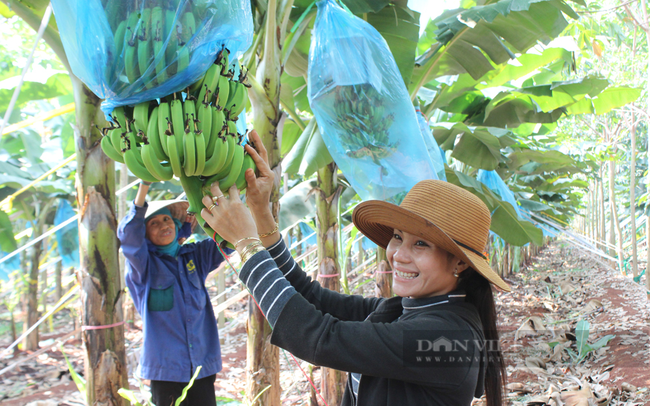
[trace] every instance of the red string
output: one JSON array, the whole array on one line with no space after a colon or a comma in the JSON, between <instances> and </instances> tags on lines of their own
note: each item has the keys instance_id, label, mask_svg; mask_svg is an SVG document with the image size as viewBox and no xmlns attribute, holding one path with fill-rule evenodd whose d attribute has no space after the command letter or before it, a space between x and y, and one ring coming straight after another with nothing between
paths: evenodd
<instances>
[{"instance_id":1,"label":"red string","mask_svg":"<svg viewBox=\"0 0 650 406\"><path fill-rule=\"evenodd\" d=\"M295 363L309 382L312 387L323 402L325 406L329 406L323 397L318 390L313 382L302 368L297 360L291 352L289 352ZM216 245L224 258L230 267L238 274L236 270L230 262L228 257L223 251L219 245ZM250 296L253 300L260 312L266 318L261 308L251 293Z\"/></svg>"},{"instance_id":2,"label":"red string","mask_svg":"<svg viewBox=\"0 0 650 406\"><path fill-rule=\"evenodd\" d=\"M91 326L83 326L80 328L83 330L81 331L106 329L116 327L125 324L125 320L120 322L114 323L109 325Z\"/></svg>"},{"instance_id":3,"label":"red string","mask_svg":"<svg viewBox=\"0 0 650 406\"><path fill-rule=\"evenodd\" d=\"M213 235L213 241L217 242L216 241L216 238L217 232L215 231ZM222 253L223 255L223 250Z\"/></svg>"}]
</instances>

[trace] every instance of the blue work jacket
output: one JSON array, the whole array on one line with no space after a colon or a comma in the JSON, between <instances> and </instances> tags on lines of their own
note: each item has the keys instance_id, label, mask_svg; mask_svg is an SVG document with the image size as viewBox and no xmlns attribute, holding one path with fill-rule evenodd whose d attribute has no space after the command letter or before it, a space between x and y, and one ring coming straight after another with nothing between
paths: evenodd
<instances>
[{"instance_id":1,"label":"blue work jacket","mask_svg":"<svg viewBox=\"0 0 650 406\"><path fill-rule=\"evenodd\" d=\"M205 284L206 276L224 260L216 244L211 239L182 245L176 258L157 252L154 244L145 238L145 213L148 206L139 207L132 203L130 210L118 227L118 235L126 262L126 284L143 322L143 348L137 374L144 379L180 382L188 382L197 367L201 365L200 378L216 374L222 367L220 346L216 320Z\"/></svg>"}]
</instances>

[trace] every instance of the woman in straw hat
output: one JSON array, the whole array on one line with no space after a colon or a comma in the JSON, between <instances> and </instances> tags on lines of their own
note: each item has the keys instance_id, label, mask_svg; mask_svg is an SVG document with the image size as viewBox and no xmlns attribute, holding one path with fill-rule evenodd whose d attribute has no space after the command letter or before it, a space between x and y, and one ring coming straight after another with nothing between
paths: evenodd
<instances>
[{"instance_id":1,"label":"woman in straw hat","mask_svg":"<svg viewBox=\"0 0 650 406\"><path fill-rule=\"evenodd\" d=\"M205 283L208 274L219 266L224 259L211 239L195 243L182 244L184 238L191 234L194 217L186 214L189 202L176 200L146 202L145 198L150 185L142 181L135 199L118 229L118 235L126 261L125 279L136 308L142 318L144 342L137 373L141 378L151 380L152 402L157 405L170 405L174 403L190 380L197 367L203 366L182 405L216 405L214 387L216 376L222 366L217 324Z\"/></svg>"},{"instance_id":2,"label":"woman in straw hat","mask_svg":"<svg viewBox=\"0 0 650 406\"><path fill-rule=\"evenodd\" d=\"M488 406L501 405L504 374L496 327L496 314L491 284L505 290L510 290L507 284L491 269L483 252L489 234L490 213L480 199L463 189L442 181L422 181L412 188L399 206L380 201L369 201L359 204L353 214L353 222L361 232L386 250L387 257L394 271L393 287L396 297L388 299L345 295L322 288L302 271L284 244L268 205L274 174L268 167L266 151L260 142L257 150L247 146L259 169L259 177L250 170L246 173L248 210L239 199L228 198L219 192L218 184L212 185L213 198L204 197L203 217L222 237L233 243L241 256L243 264L239 277L248 288L274 330L270 341L311 363L350 372L342 405L470 405L472 399L485 393ZM234 186L228 195L239 196Z\"/></svg>"}]
</instances>

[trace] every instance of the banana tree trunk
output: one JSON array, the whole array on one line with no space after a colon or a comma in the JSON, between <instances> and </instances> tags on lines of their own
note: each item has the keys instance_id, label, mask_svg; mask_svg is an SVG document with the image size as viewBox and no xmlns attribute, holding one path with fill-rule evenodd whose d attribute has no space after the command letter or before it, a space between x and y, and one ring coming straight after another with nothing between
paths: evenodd
<instances>
[{"instance_id":1,"label":"banana tree trunk","mask_svg":"<svg viewBox=\"0 0 650 406\"><path fill-rule=\"evenodd\" d=\"M376 287L375 292L377 297L389 298L393 296L392 288L393 276L391 267L387 259L385 249L378 247L377 249L376 256L377 270L375 276Z\"/></svg>"},{"instance_id":2,"label":"banana tree trunk","mask_svg":"<svg viewBox=\"0 0 650 406\"><path fill-rule=\"evenodd\" d=\"M100 109L100 100L75 77L71 74L76 106L76 117L75 140L77 159L76 183L79 212L80 267L77 276L81 286L82 326L107 326L123 322L122 297L122 282L120 277L116 229L117 223L115 214L115 171L114 162L105 156L99 145L101 136L95 125L101 127L107 125ZM125 361L124 334L123 324L117 326L83 331L82 337L86 353L85 368L87 404L95 406L128 405L127 401L118 394L119 388L128 387L127 365Z\"/></svg>"},{"instance_id":3,"label":"banana tree trunk","mask_svg":"<svg viewBox=\"0 0 650 406\"><path fill-rule=\"evenodd\" d=\"M25 294L25 314L23 326L24 333L39 320L39 313L37 308L38 304L38 290L39 268L40 259L42 251L42 242L38 242L32 246L29 271L27 281L28 285ZM29 351L34 351L38 349L39 335L39 328L37 328L23 339L23 349Z\"/></svg>"},{"instance_id":4,"label":"banana tree trunk","mask_svg":"<svg viewBox=\"0 0 650 406\"><path fill-rule=\"evenodd\" d=\"M337 210L341 189L338 185L336 174L337 167L335 163L331 163L317 171L318 177L316 199L317 240L318 254L318 280L323 287L338 292L340 291L340 269L338 259L338 235ZM343 397L347 376L345 372L327 368L322 368L321 377L321 391L326 403L330 405L339 405Z\"/></svg>"},{"instance_id":5,"label":"banana tree trunk","mask_svg":"<svg viewBox=\"0 0 650 406\"><path fill-rule=\"evenodd\" d=\"M278 134L278 125L281 116L280 101L281 54L277 20L277 0L269 0L267 5L265 27L258 35L264 35L262 56L254 76L250 81L252 86L249 90L253 119L253 127L258 133L268 153L269 163L276 175L276 183L271 194L270 203L273 215L278 221L280 192L278 183L282 177L280 149ZM280 406L281 389L279 379L280 370L279 363L279 349L270 344L271 327L253 301L249 299L248 307L249 311L247 326L248 335L247 344L247 368L246 397L252 406ZM254 399L266 388L268 389L253 403Z\"/></svg>"},{"instance_id":6,"label":"banana tree trunk","mask_svg":"<svg viewBox=\"0 0 650 406\"><path fill-rule=\"evenodd\" d=\"M614 228L616 232L618 253L618 259L619 271L624 275L624 270L623 263L624 259L623 246L622 235L617 212L615 194L615 161L612 159L609 163L609 187L610 209L611 215L613 219L614 223Z\"/></svg>"}]
</instances>

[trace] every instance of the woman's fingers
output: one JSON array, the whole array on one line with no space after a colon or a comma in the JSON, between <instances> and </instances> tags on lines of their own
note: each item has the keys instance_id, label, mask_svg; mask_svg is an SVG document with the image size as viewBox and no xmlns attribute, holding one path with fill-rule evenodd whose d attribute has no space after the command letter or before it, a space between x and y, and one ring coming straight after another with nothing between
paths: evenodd
<instances>
[{"instance_id":1,"label":"woman's fingers","mask_svg":"<svg viewBox=\"0 0 650 406\"><path fill-rule=\"evenodd\" d=\"M219 183L220 182L216 181L212 183L210 187L210 190L213 196L216 197L222 195L222 193L219 187Z\"/></svg>"},{"instance_id":2,"label":"woman's fingers","mask_svg":"<svg viewBox=\"0 0 650 406\"><path fill-rule=\"evenodd\" d=\"M239 196L239 191L235 183L230 187L229 191L229 195L232 196Z\"/></svg>"},{"instance_id":3,"label":"woman's fingers","mask_svg":"<svg viewBox=\"0 0 650 406\"><path fill-rule=\"evenodd\" d=\"M267 151L260 137L256 131L252 129L249 133L249 141L256 147L254 148L261 158L268 164L268 158Z\"/></svg>"},{"instance_id":4,"label":"woman's fingers","mask_svg":"<svg viewBox=\"0 0 650 406\"><path fill-rule=\"evenodd\" d=\"M261 177L268 177L273 175L273 171L270 168L267 160L262 157L256 149L251 146L252 145L246 144L245 148L253 160L259 172Z\"/></svg>"},{"instance_id":5,"label":"woman's fingers","mask_svg":"<svg viewBox=\"0 0 650 406\"><path fill-rule=\"evenodd\" d=\"M210 207L213 203L211 197L206 195L202 199L202 203L203 203L205 207Z\"/></svg>"}]
</instances>

